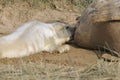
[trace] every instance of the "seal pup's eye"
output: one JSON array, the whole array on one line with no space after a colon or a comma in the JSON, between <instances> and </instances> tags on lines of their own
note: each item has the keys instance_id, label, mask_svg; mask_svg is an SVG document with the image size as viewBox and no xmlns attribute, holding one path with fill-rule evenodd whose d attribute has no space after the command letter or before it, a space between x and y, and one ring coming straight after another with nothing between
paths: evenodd
<instances>
[{"instance_id":1,"label":"seal pup's eye","mask_svg":"<svg viewBox=\"0 0 120 80\"><path fill-rule=\"evenodd\" d=\"M69 26L66 26L66 29L69 29Z\"/></svg>"}]
</instances>

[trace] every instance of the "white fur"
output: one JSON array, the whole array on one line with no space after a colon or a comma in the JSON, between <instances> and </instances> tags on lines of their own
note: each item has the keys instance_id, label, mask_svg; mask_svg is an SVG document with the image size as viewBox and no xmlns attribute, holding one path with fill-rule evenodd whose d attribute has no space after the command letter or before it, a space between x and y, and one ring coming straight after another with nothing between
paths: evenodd
<instances>
[{"instance_id":1,"label":"white fur","mask_svg":"<svg viewBox=\"0 0 120 80\"><path fill-rule=\"evenodd\" d=\"M46 51L51 53L55 51L57 51L61 53L62 53L69 50L69 46L67 45L61 45L64 44L67 40L68 42L70 38L70 34L65 28L65 24L56 22L54 23L44 23L36 21L34 21L26 23L16 30L16 31L9 35L1 37L0 40L0 57L10 57L8 58L16 57L20 57L27 56L31 54L37 53L42 51Z\"/></svg>"}]
</instances>

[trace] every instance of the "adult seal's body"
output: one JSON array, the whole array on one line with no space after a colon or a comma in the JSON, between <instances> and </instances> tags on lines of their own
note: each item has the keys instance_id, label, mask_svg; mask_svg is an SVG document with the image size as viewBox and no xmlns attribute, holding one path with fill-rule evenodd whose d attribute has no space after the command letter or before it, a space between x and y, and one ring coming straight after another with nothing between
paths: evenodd
<instances>
[{"instance_id":1,"label":"adult seal's body","mask_svg":"<svg viewBox=\"0 0 120 80\"><path fill-rule=\"evenodd\" d=\"M80 46L85 48L94 49L101 47L107 48L107 49L118 52L119 54L120 50L120 0L95 0L85 11L81 16L82 17L77 18L77 22L76 26L77 28L75 32L75 36L74 38L76 43Z\"/></svg>"}]
</instances>

